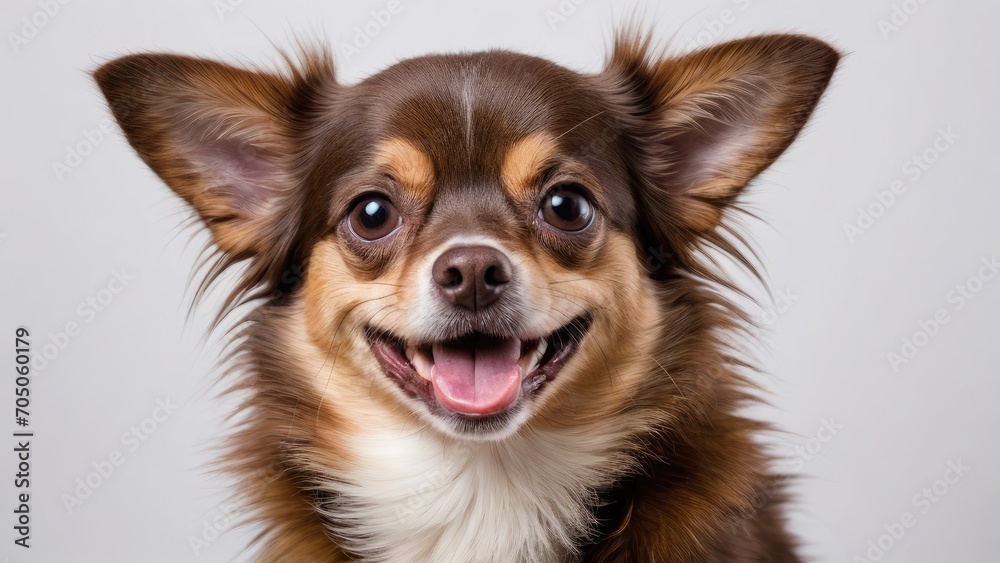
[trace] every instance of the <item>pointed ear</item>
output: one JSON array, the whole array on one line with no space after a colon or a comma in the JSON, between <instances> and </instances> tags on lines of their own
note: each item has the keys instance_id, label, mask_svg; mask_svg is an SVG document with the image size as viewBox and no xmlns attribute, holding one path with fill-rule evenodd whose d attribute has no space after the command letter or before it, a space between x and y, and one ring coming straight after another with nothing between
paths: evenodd
<instances>
[{"instance_id":1,"label":"pointed ear","mask_svg":"<svg viewBox=\"0 0 1000 563\"><path fill-rule=\"evenodd\" d=\"M650 39L620 34L603 76L611 82L636 139L637 153L633 160L642 184L638 190L648 229L662 242L678 243L677 238L704 235L718 227L724 211L746 184L766 168L790 145L811 114L831 78L840 55L826 43L805 36L787 35L760 36L726 43L677 58L658 58L650 52Z\"/></svg>"},{"instance_id":2,"label":"pointed ear","mask_svg":"<svg viewBox=\"0 0 1000 563\"><path fill-rule=\"evenodd\" d=\"M93 74L125 136L144 161L178 194L192 206L211 231L217 245L232 257L246 257L262 253L280 237L278 217L283 198L298 185L293 163L295 154L293 101L300 76L281 76L264 72L245 70L201 59L162 54L124 56L102 66Z\"/></svg>"}]
</instances>

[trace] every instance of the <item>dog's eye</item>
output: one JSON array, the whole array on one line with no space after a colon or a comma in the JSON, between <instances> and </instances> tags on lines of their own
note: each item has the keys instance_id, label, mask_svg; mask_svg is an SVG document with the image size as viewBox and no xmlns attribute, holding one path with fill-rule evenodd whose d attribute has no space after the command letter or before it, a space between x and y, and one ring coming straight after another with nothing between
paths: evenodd
<instances>
[{"instance_id":1,"label":"dog's eye","mask_svg":"<svg viewBox=\"0 0 1000 563\"><path fill-rule=\"evenodd\" d=\"M348 224L351 231L356 237L366 241L373 241L383 238L395 231L402 221L400 215L394 206L385 198L378 196L367 196L358 201L352 209L348 218Z\"/></svg>"},{"instance_id":2,"label":"dog's eye","mask_svg":"<svg viewBox=\"0 0 1000 563\"><path fill-rule=\"evenodd\" d=\"M562 231L571 232L577 232L586 229L592 222L594 215L594 209L588 198L581 193L581 189L572 184L559 184L550 190L545 197L538 212L540 218L553 227Z\"/></svg>"}]
</instances>

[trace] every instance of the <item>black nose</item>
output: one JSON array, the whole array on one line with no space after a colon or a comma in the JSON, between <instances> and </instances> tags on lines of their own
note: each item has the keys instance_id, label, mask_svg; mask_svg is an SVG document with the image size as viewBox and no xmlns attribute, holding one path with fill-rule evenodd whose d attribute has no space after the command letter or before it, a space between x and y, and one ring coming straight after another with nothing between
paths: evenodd
<instances>
[{"instance_id":1,"label":"black nose","mask_svg":"<svg viewBox=\"0 0 1000 563\"><path fill-rule=\"evenodd\" d=\"M432 277L440 293L452 304L473 311L487 307L496 301L512 280L512 268L509 260L504 253L495 248L487 246L460 246L448 250L440 255L435 262L432 269Z\"/></svg>"}]
</instances>

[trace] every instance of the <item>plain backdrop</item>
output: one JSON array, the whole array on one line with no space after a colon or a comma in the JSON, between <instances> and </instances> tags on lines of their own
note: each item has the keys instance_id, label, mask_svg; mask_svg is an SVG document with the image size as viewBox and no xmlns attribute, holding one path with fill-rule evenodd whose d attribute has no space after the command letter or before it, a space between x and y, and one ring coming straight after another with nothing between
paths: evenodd
<instances>
[{"instance_id":1,"label":"plain backdrop","mask_svg":"<svg viewBox=\"0 0 1000 563\"><path fill-rule=\"evenodd\" d=\"M607 1L402 2L388 24L371 24L389 2L186 0L150 2L7 0L0 9L2 102L0 106L0 327L1 331L0 428L14 433L14 329L29 327L36 356L51 355L36 366L31 389L31 549L15 546L15 438L0 438L0 556L11 562L127 562L230 561L238 557L251 534L231 529L225 482L207 469L229 405L211 388L220 341L204 333L223 292L216 292L189 318L191 274L206 239L198 229L183 228L189 212L133 153L115 127L100 129L109 114L87 73L102 62L126 53L161 50L242 62L269 63L296 33L325 38L337 56L341 80L352 83L403 58L433 52L505 48L536 54L581 71L599 70L614 24L637 12L679 51L757 33L797 31L829 40L847 55L817 113L793 147L750 188L748 201L763 219L747 226L762 255L775 300L756 289L766 307L753 310L765 326L754 349L773 405L757 412L788 432L774 439L783 467L799 475L792 524L814 561L987 562L1000 553L1000 463L997 398L1000 394L1000 276L984 265L1000 254L998 163L998 3L985 1L847 0L838 1L730 0L611 3ZM365 42L356 36L367 25L377 32ZM948 474L949 464L969 468Z\"/></svg>"}]
</instances>

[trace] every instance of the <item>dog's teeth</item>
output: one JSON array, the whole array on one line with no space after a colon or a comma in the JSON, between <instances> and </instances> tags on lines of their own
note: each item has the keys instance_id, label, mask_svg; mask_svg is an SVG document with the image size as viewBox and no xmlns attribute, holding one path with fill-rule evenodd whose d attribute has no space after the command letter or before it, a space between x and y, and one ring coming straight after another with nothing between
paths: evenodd
<instances>
[{"instance_id":1,"label":"dog's teeth","mask_svg":"<svg viewBox=\"0 0 1000 563\"><path fill-rule=\"evenodd\" d=\"M418 375L422 378L429 381L431 380L431 371L433 364L428 356L422 352L419 348L413 348L408 351L409 359Z\"/></svg>"},{"instance_id":2,"label":"dog's teeth","mask_svg":"<svg viewBox=\"0 0 1000 563\"><path fill-rule=\"evenodd\" d=\"M522 370L522 376L526 377L536 369L547 348L547 342L544 338L539 340L539 342L534 349L523 356L518 363Z\"/></svg>"},{"instance_id":3,"label":"dog's teeth","mask_svg":"<svg viewBox=\"0 0 1000 563\"><path fill-rule=\"evenodd\" d=\"M537 347L536 352L539 359L543 356L547 350L548 346L548 340L545 338L541 338Z\"/></svg>"}]
</instances>

